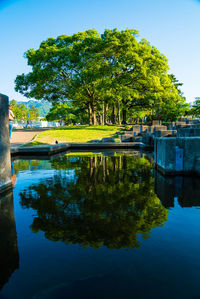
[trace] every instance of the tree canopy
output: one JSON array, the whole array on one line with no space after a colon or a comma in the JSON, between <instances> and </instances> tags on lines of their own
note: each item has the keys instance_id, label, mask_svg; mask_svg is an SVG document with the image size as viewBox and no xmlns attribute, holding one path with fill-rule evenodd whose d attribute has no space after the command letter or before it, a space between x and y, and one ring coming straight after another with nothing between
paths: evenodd
<instances>
[{"instance_id":1,"label":"tree canopy","mask_svg":"<svg viewBox=\"0 0 200 299\"><path fill-rule=\"evenodd\" d=\"M27 74L18 75L16 79L16 90L29 98L44 99L53 102L63 102L71 100L74 106L88 110L89 124L101 124L103 113L107 123L110 112L110 119L112 123L121 122L126 123L127 113L132 109L140 110L155 113L166 102L175 106L182 102L183 98L178 89L179 85L177 82L173 82L174 78L167 73L169 69L167 58L157 49L144 39L137 41L138 31L133 29L127 29L122 31L106 29L101 36L96 30L89 30L84 32L80 32L71 36L63 35L56 38L50 38L42 42L38 50L30 49L24 54L33 70Z\"/></svg>"}]
</instances>

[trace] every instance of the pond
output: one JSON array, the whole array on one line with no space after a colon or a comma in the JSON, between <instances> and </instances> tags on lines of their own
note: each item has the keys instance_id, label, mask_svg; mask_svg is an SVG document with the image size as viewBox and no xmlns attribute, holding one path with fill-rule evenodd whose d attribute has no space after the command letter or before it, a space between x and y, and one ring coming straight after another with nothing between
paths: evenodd
<instances>
[{"instance_id":1,"label":"pond","mask_svg":"<svg viewBox=\"0 0 200 299\"><path fill-rule=\"evenodd\" d=\"M135 151L96 152L96 153L72 152L52 158L52 160L30 160L26 159L13 161L14 174L13 178L14 190L0 198L0 298L160 298L200 298L200 287L199 283L200 269L200 179L189 177L164 177L154 170L152 154Z\"/></svg>"}]
</instances>

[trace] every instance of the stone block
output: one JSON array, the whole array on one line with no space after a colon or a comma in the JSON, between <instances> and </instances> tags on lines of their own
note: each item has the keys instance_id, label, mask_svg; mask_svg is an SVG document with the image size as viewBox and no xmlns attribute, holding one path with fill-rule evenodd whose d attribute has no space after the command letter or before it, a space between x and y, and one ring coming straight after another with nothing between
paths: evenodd
<instances>
[{"instance_id":1,"label":"stone block","mask_svg":"<svg viewBox=\"0 0 200 299\"><path fill-rule=\"evenodd\" d=\"M191 124L186 124L186 122L178 121L177 120L175 124L177 128L178 127L181 127L179 128L184 127L189 127L190 125Z\"/></svg>"},{"instance_id":2,"label":"stone block","mask_svg":"<svg viewBox=\"0 0 200 299\"><path fill-rule=\"evenodd\" d=\"M176 130L158 130L160 131L155 131L154 134L155 137L160 137L173 136L171 135L176 136L177 132Z\"/></svg>"},{"instance_id":3,"label":"stone block","mask_svg":"<svg viewBox=\"0 0 200 299\"><path fill-rule=\"evenodd\" d=\"M182 138L177 138L177 145L181 148L183 149L184 153L183 158L184 172L193 172L197 171L194 169L196 168L195 164L196 158L200 156L200 137L180 137Z\"/></svg>"},{"instance_id":4,"label":"stone block","mask_svg":"<svg viewBox=\"0 0 200 299\"><path fill-rule=\"evenodd\" d=\"M102 142L115 142L115 139L111 137L104 137L103 139L102 137Z\"/></svg>"},{"instance_id":5,"label":"stone block","mask_svg":"<svg viewBox=\"0 0 200 299\"><path fill-rule=\"evenodd\" d=\"M142 137L142 142L147 145L151 147L155 146L154 145L154 138L152 136L148 135Z\"/></svg>"},{"instance_id":6,"label":"stone block","mask_svg":"<svg viewBox=\"0 0 200 299\"><path fill-rule=\"evenodd\" d=\"M154 126L153 132L158 131L163 131L161 130L166 131L167 130L167 126Z\"/></svg>"},{"instance_id":7,"label":"stone block","mask_svg":"<svg viewBox=\"0 0 200 299\"><path fill-rule=\"evenodd\" d=\"M199 170L200 164L198 158L200 155L200 137L184 137L176 138L170 137L166 138L160 137L162 138L155 138L154 145L154 151L155 163L160 171L166 174L187 173L200 173L200 168Z\"/></svg>"},{"instance_id":8,"label":"stone block","mask_svg":"<svg viewBox=\"0 0 200 299\"><path fill-rule=\"evenodd\" d=\"M89 142L95 143L98 143L102 141L99 139L94 139Z\"/></svg>"},{"instance_id":9,"label":"stone block","mask_svg":"<svg viewBox=\"0 0 200 299\"><path fill-rule=\"evenodd\" d=\"M187 121L187 117L180 117L179 119L178 117L178 122L186 122Z\"/></svg>"},{"instance_id":10,"label":"stone block","mask_svg":"<svg viewBox=\"0 0 200 299\"><path fill-rule=\"evenodd\" d=\"M186 124L193 124L191 125L195 124L198 124L199 122L199 120L195 119L187 119L186 122Z\"/></svg>"},{"instance_id":11,"label":"stone block","mask_svg":"<svg viewBox=\"0 0 200 299\"><path fill-rule=\"evenodd\" d=\"M162 138L155 138L154 143L154 160L157 167L161 172L166 173L174 173L175 171L175 152L176 142L176 138L168 137L170 138L166 138L160 137Z\"/></svg>"},{"instance_id":12,"label":"stone block","mask_svg":"<svg viewBox=\"0 0 200 299\"><path fill-rule=\"evenodd\" d=\"M10 151L9 132L9 128L8 107L8 97L4 95L0 94L0 167L0 193L5 191L10 188L12 184L11 177L11 166Z\"/></svg>"},{"instance_id":13,"label":"stone block","mask_svg":"<svg viewBox=\"0 0 200 299\"><path fill-rule=\"evenodd\" d=\"M8 109L8 97L4 95L0 94L0 145L1 147L6 146L6 147L9 146L9 126Z\"/></svg>"},{"instance_id":14,"label":"stone block","mask_svg":"<svg viewBox=\"0 0 200 299\"><path fill-rule=\"evenodd\" d=\"M175 122L170 122L172 123L169 123L167 127L168 127L168 130L175 130L176 129L176 125Z\"/></svg>"},{"instance_id":15,"label":"stone block","mask_svg":"<svg viewBox=\"0 0 200 299\"><path fill-rule=\"evenodd\" d=\"M133 136L133 131L125 131L124 134L125 135Z\"/></svg>"},{"instance_id":16,"label":"stone block","mask_svg":"<svg viewBox=\"0 0 200 299\"><path fill-rule=\"evenodd\" d=\"M151 125L153 126L149 126L146 131L148 133L154 133L156 131L167 130L167 126L161 126L163 125L159 126L157 126Z\"/></svg>"},{"instance_id":17,"label":"stone block","mask_svg":"<svg viewBox=\"0 0 200 299\"><path fill-rule=\"evenodd\" d=\"M177 133L177 137L191 137L200 136L200 127L194 128L196 127L190 127L188 128L179 128Z\"/></svg>"},{"instance_id":18,"label":"stone block","mask_svg":"<svg viewBox=\"0 0 200 299\"><path fill-rule=\"evenodd\" d=\"M132 130L136 130L140 131L140 129L141 125L133 125Z\"/></svg>"},{"instance_id":19,"label":"stone block","mask_svg":"<svg viewBox=\"0 0 200 299\"><path fill-rule=\"evenodd\" d=\"M122 134L121 142L133 142L134 138L133 136L128 135L124 134L123 136Z\"/></svg>"},{"instance_id":20,"label":"stone block","mask_svg":"<svg viewBox=\"0 0 200 299\"><path fill-rule=\"evenodd\" d=\"M159 120L153 120L152 123L153 126L160 126L161 125L161 121Z\"/></svg>"}]
</instances>

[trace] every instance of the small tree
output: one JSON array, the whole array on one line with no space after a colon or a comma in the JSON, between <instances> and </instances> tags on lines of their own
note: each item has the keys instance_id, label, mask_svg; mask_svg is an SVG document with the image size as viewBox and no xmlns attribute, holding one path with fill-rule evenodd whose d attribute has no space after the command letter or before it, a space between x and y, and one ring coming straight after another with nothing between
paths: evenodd
<instances>
[{"instance_id":1,"label":"small tree","mask_svg":"<svg viewBox=\"0 0 200 299\"><path fill-rule=\"evenodd\" d=\"M78 117L78 109L73 107L73 106L68 103L54 103L48 114L46 115L46 119L49 121L57 121L61 124L63 123L66 125L70 125L68 124L79 122Z\"/></svg>"},{"instance_id":2,"label":"small tree","mask_svg":"<svg viewBox=\"0 0 200 299\"><path fill-rule=\"evenodd\" d=\"M28 109L28 115L29 113L28 119L31 120L38 120L40 115L39 110L39 109L33 106L32 107Z\"/></svg>"}]
</instances>

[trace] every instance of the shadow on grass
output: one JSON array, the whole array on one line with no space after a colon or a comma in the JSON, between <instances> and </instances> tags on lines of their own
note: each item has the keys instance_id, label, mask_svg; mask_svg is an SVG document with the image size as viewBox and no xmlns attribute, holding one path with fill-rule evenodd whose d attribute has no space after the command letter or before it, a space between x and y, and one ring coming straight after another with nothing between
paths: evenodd
<instances>
[{"instance_id":1,"label":"shadow on grass","mask_svg":"<svg viewBox=\"0 0 200 299\"><path fill-rule=\"evenodd\" d=\"M79 125L81 126L66 126L55 128L52 129L55 130L95 130L106 131L110 131L111 129L115 129L121 131L127 130L126 129L126 127L122 125L122 126L93 126L83 125Z\"/></svg>"}]
</instances>

